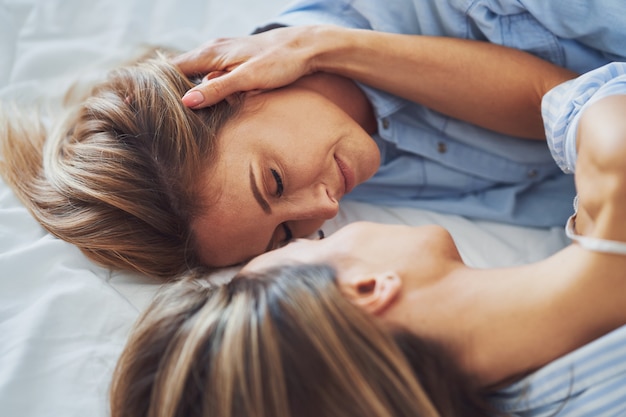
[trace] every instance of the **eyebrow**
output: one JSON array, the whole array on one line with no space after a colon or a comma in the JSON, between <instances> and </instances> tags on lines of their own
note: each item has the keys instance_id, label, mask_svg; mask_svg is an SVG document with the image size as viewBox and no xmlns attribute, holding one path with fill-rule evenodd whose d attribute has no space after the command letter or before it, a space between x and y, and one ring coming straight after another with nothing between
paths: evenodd
<instances>
[{"instance_id":1,"label":"eyebrow","mask_svg":"<svg viewBox=\"0 0 626 417\"><path fill-rule=\"evenodd\" d=\"M249 170L250 186L254 197L264 212L268 214L272 213L271 207L267 201L263 196L260 191L257 185L256 180L253 169L251 164Z\"/></svg>"}]
</instances>

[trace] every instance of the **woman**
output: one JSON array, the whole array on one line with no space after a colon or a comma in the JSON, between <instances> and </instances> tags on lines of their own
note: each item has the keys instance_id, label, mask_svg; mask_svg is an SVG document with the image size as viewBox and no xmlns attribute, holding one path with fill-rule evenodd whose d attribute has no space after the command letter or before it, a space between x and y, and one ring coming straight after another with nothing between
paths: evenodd
<instances>
[{"instance_id":1,"label":"woman","mask_svg":"<svg viewBox=\"0 0 626 417\"><path fill-rule=\"evenodd\" d=\"M199 265L199 259L193 247L194 239L190 221L205 208L196 198L202 186L197 180L214 157L215 138L220 128L237 110L237 104L221 103L206 110L192 112L180 105L179 95L194 84L162 57L113 71L107 81L96 87L86 99L69 111L66 118L47 135L40 121L15 113L3 112L0 172L40 223L53 234L77 246L91 259L103 265L136 271L155 277L170 277L181 273L189 265Z\"/></svg>"},{"instance_id":2,"label":"woman","mask_svg":"<svg viewBox=\"0 0 626 417\"><path fill-rule=\"evenodd\" d=\"M459 373L437 346L400 330L391 334L365 312L348 302L335 287L333 271L327 267L306 266L279 269L237 278L225 285L213 287L201 280L189 279L175 284L157 297L141 320L118 363L111 392L111 413L112 417L133 416L224 416L276 416L463 416L486 415L487 407L467 378Z\"/></svg>"},{"instance_id":3,"label":"woman","mask_svg":"<svg viewBox=\"0 0 626 417\"><path fill-rule=\"evenodd\" d=\"M217 267L239 263L291 239L313 233L325 219L333 217L344 194L376 173L375 177L354 191L355 198L392 204L405 204L476 217L539 226L559 224L565 219L573 189L570 179L560 174L543 144L491 132L444 117L410 101L392 99L337 74L317 73L301 79L302 71L288 72L297 81L284 88L245 96L239 105L235 96L200 114L191 113L172 100L193 86L167 63L154 63L115 72L62 126L51 133L50 145L42 152L43 135L5 121L8 131L4 136L2 173L42 224L54 234L75 244L93 259L108 266L132 270L156 277L172 277L199 265ZM529 117L531 129L514 122L523 114L538 114L536 89L542 90L573 76L571 72L551 65L524 53L476 42L398 35L398 49L389 50L400 73L408 73L416 62L432 64L418 67L422 77L393 86L380 70L367 82L397 94L409 85L410 99L461 118L518 136L538 136L541 129L540 117ZM529 77L485 77L478 53L492 61L492 73L501 75L527 73ZM439 77L446 71L456 74L459 67L478 65L471 78ZM364 40L388 43L387 34L367 30ZM388 56L358 53L348 61L358 63L358 57L388 62ZM510 102L535 103L521 108L493 101L494 93ZM579 64L594 50L593 46L573 61ZM595 56L592 66L606 61L606 57ZM424 19L439 22L432 14L419 14ZM438 54L444 44L453 56ZM17 136L30 136L33 140L22 144ZM387 119L381 111L396 111ZM443 28L433 28L432 33L439 34ZM477 100L484 104L477 113ZM533 98L518 101L528 93ZM458 92L450 101L450 91ZM484 94L476 97L466 91Z\"/></svg>"},{"instance_id":4,"label":"woman","mask_svg":"<svg viewBox=\"0 0 626 417\"><path fill-rule=\"evenodd\" d=\"M255 258L229 283L214 287L192 279L175 285L170 293L159 297L141 319L120 360L114 378L111 401L113 415L295 415L455 415L455 406L464 416L490 412L476 395L481 388L492 392L530 373L532 374L492 401L504 415L621 415L626 409L624 346L626 327L607 333L626 323L625 298L626 230L622 215L626 183L626 125L623 116L626 106L626 63L608 66L555 88L544 99L545 110L558 116L546 119L549 140L573 151L569 165L576 170L579 198L577 212L567 227L577 243L534 265L479 271L464 265L448 232L436 226L417 228L355 223L321 241L300 240ZM431 378L430 352L416 337L436 342L436 351L467 379L453 377L450 383ZM587 344L564 358L554 359ZM413 372L406 374L407 361Z\"/></svg>"}]
</instances>

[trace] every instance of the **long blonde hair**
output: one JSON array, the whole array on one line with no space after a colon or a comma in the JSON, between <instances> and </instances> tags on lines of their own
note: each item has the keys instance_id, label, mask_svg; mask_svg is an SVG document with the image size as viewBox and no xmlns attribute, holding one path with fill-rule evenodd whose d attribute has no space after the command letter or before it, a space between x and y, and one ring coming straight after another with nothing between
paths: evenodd
<instances>
[{"instance_id":1,"label":"long blonde hair","mask_svg":"<svg viewBox=\"0 0 626 417\"><path fill-rule=\"evenodd\" d=\"M200 175L209 167L214 157L217 132L236 111L237 106L224 102L205 110L191 111L182 105L180 98L194 84L165 59L159 57L114 70L104 82L97 86L83 102L68 112L67 117L47 135L39 121L34 122L14 113L2 112L1 154L0 172L37 220L52 234L79 247L92 260L109 267L135 271L155 277L170 278L199 265L194 237L190 227L191 219L204 209L197 196Z\"/></svg>"},{"instance_id":2,"label":"long blonde hair","mask_svg":"<svg viewBox=\"0 0 626 417\"><path fill-rule=\"evenodd\" d=\"M253 275L239 275L227 284L213 286L193 277L174 284L156 298L138 322L120 358L113 377L110 400L112 417L354 417L474 416L483 414L483 404L467 382L442 355L440 350L406 332L392 333L383 329L375 319L345 299L336 287L333 269L325 266L308 265L284 267Z\"/></svg>"}]
</instances>

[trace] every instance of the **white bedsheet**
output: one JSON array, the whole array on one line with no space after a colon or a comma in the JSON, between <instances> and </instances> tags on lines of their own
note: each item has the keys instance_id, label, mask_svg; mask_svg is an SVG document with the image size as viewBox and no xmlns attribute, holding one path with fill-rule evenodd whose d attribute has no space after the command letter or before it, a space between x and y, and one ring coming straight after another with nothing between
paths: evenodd
<instances>
[{"instance_id":1,"label":"white bedsheet","mask_svg":"<svg viewBox=\"0 0 626 417\"><path fill-rule=\"evenodd\" d=\"M107 393L110 375L133 322L159 285L143 277L105 269L91 263L74 247L50 236L37 224L4 183L0 181L0 417L67 416L108 416ZM141 47L155 45L185 50L213 37L245 34L280 9L287 0L184 0L0 0L0 100L27 104L43 99L56 108L68 87L80 79L89 80L104 70L134 57ZM540 259L562 247L566 241L561 229L542 230L513 227L408 209L388 208L358 203L344 203L340 214L324 226L327 235L349 221L360 219L413 225L439 223L450 229L467 263L480 267L512 265Z\"/></svg>"}]
</instances>

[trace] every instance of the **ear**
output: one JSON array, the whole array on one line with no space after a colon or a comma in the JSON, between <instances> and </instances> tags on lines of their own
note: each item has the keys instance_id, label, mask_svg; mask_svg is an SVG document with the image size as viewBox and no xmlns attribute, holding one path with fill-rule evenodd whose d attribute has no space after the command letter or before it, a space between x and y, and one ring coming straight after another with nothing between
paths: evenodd
<instances>
[{"instance_id":1,"label":"ear","mask_svg":"<svg viewBox=\"0 0 626 417\"><path fill-rule=\"evenodd\" d=\"M349 301L358 306L373 314L379 314L393 303L394 299L398 296L401 288L401 280L398 274L394 272L388 272L380 274L356 277L346 282L340 284L341 290Z\"/></svg>"}]
</instances>

